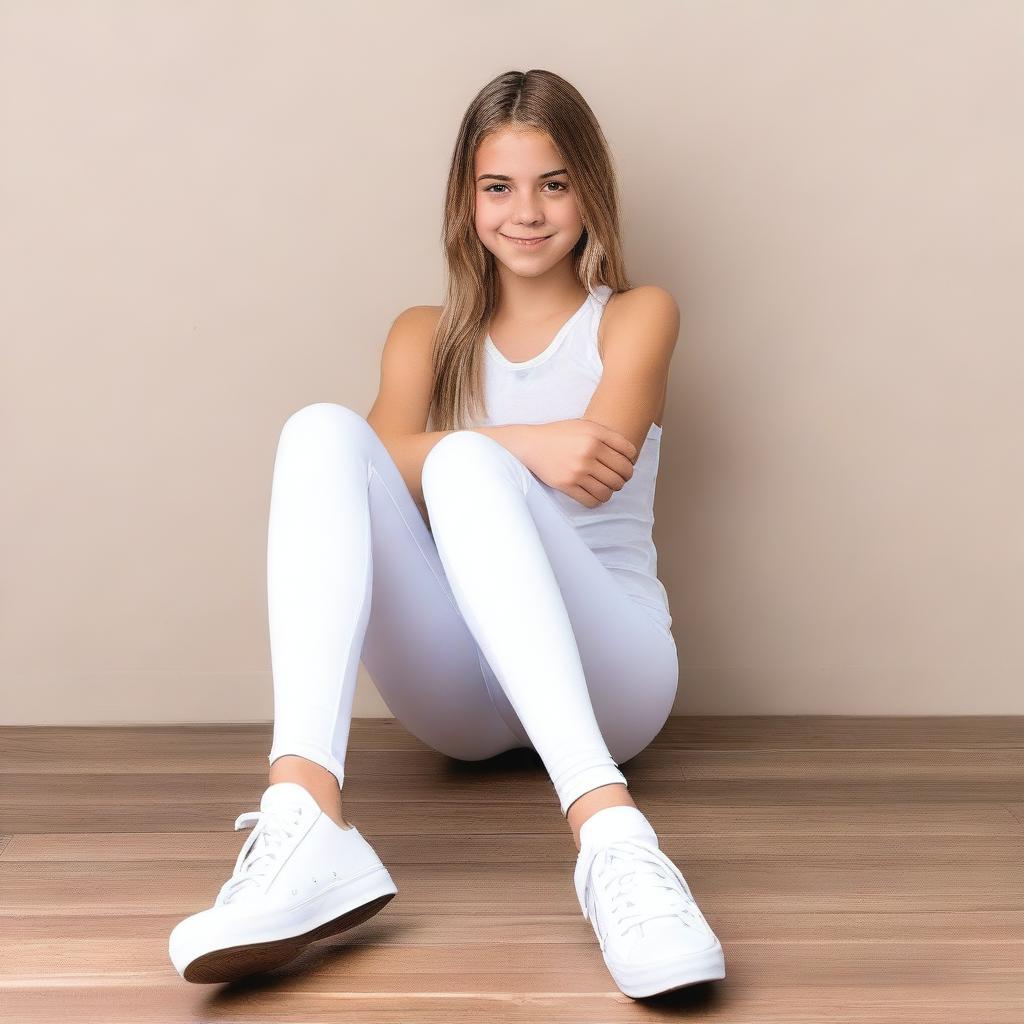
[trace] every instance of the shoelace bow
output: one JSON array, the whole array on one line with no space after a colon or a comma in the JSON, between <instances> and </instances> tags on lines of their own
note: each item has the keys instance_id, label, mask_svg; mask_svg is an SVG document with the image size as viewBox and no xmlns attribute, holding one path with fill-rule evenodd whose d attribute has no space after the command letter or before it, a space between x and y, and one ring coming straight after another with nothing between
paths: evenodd
<instances>
[{"instance_id":1,"label":"shoelace bow","mask_svg":"<svg viewBox=\"0 0 1024 1024\"><path fill-rule=\"evenodd\" d=\"M222 887L218 898L221 903L228 903L248 885L251 891L261 886L276 864L279 851L300 826L301 808L292 808L288 812L258 811L243 812L236 820L234 826L236 831L242 828L255 826L239 853L235 863L232 875Z\"/></svg>"},{"instance_id":2,"label":"shoelace bow","mask_svg":"<svg viewBox=\"0 0 1024 1024\"><path fill-rule=\"evenodd\" d=\"M695 905L681 874L656 848L639 840L623 839L598 848L591 857L591 883L612 891L608 907L614 924L624 936L633 928L656 918L676 917L689 927L696 927Z\"/></svg>"}]
</instances>

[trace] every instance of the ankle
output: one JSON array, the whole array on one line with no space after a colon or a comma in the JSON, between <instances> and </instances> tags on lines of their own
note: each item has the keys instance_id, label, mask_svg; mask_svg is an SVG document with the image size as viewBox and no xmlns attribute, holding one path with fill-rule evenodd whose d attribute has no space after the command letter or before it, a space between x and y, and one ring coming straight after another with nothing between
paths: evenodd
<instances>
[{"instance_id":1,"label":"ankle","mask_svg":"<svg viewBox=\"0 0 1024 1024\"><path fill-rule=\"evenodd\" d=\"M568 809L566 819L572 831L577 851L581 849L580 832L583 823L599 811L611 806L626 806L637 808L626 786L620 783L613 783L589 791L575 800Z\"/></svg>"},{"instance_id":2,"label":"ankle","mask_svg":"<svg viewBox=\"0 0 1024 1024\"><path fill-rule=\"evenodd\" d=\"M298 755L283 755L275 760L271 766L269 776L269 785L284 782L292 782L303 786L317 802L323 812L344 830L354 827L343 818L341 792L337 777L323 766Z\"/></svg>"}]
</instances>

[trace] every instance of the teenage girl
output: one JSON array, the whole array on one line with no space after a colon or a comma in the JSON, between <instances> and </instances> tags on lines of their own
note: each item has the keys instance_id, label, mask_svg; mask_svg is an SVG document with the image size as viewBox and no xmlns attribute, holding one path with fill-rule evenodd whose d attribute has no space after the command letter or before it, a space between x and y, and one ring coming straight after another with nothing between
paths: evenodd
<instances>
[{"instance_id":1,"label":"teenage girl","mask_svg":"<svg viewBox=\"0 0 1024 1024\"><path fill-rule=\"evenodd\" d=\"M449 279L444 306L412 306L395 320L384 346L379 394L366 418L339 403L314 403L290 415L281 433L273 472L267 570L275 716L268 785L258 810L240 814L235 827L254 826L213 906L181 921L170 935L170 959L189 982L226 981L286 963L312 941L350 928L381 910L399 891L371 845L342 815L341 787L360 659L398 721L424 743L453 758L478 761L521 746L539 753L577 847L574 890L615 982L627 996L645 996L724 975L723 949L647 819L632 800L619 765L642 751L665 725L677 693L678 663L666 592L657 575L652 512L669 368L680 323L676 301L660 286L630 287L621 248L615 178L606 140L589 106L573 86L550 71L500 74L474 98L459 128L447 186L443 239Z\"/></svg>"}]
</instances>

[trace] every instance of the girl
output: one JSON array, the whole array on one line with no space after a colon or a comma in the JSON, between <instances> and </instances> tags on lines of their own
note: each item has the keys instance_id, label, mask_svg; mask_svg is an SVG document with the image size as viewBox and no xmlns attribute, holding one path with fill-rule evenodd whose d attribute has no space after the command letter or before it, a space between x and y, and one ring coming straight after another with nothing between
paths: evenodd
<instances>
[{"instance_id":1,"label":"girl","mask_svg":"<svg viewBox=\"0 0 1024 1024\"><path fill-rule=\"evenodd\" d=\"M316 403L293 413L282 429L273 474L267 563L275 716L268 785L258 810L239 815L235 828L255 824L213 906L180 922L170 936L170 959L189 982L225 981L284 964L314 940L343 931L377 913L399 891L370 844L342 815L341 789L358 665L362 659L396 719L427 745L453 758L478 761L521 746L538 752L577 846L574 891L616 984L627 996L646 996L725 975L723 951L682 876L631 797L619 766L648 746L671 714L679 666L665 589L657 577L652 513L669 364L680 324L676 303L661 287L629 287L621 253L614 172L604 136L589 106L573 86L552 72L500 74L475 97L460 126L448 181L443 235L449 282L443 307L412 307L397 318L385 343L379 394L367 418L337 403Z\"/></svg>"}]
</instances>

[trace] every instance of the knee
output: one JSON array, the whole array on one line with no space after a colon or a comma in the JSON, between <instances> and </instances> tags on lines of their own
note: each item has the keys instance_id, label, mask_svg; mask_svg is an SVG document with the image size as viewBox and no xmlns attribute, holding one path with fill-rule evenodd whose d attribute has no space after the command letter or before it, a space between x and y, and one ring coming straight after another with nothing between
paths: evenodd
<instances>
[{"instance_id":1,"label":"knee","mask_svg":"<svg viewBox=\"0 0 1024 1024\"><path fill-rule=\"evenodd\" d=\"M339 403L317 402L305 406L292 413L286 420L281 431L282 435L303 434L321 434L327 432L361 433L371 429L364 417L352 409Z\"/></svg>"},{"instance_id":2,"label":"knee","mask_svg":"<svg viewBox=\"0 0 1024 1024\"><path fill-rule=\"evenodd\" d=\"M425 502L429 503L434 496L448 489L447 485L456 480L475 479L482 467L511 453L491 437L473 430L455 430L442 437L428 452L424 460L421 472L421 486Z\"/></svg>"}]
</instances>

